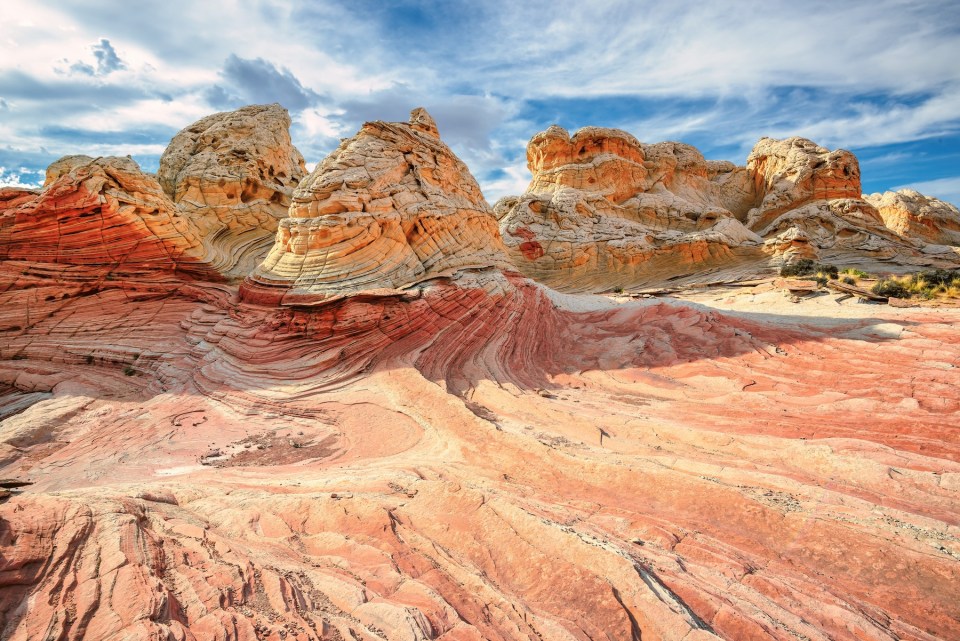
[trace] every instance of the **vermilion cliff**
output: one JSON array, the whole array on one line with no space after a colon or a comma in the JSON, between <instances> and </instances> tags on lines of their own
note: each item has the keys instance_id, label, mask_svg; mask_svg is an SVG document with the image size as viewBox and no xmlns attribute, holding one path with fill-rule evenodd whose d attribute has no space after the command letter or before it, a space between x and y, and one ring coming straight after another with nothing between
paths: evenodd
<instances>
[{"instance_id":1,"label":"vermilion cliff","mask_svg":"<svg viewBox=\"0 0 960 641\"><path fill-rule=\"evenodd\" d=\"M955 308L899 308L845 303L828 295L796 306L768 285L698 302L670 299L616 300L584 292L662 282L754 275L797 256L937 266L957 265L958 210L911 192L862 197L856 158L800 139L760 141L744 167L710 161L680 142L645 145L622 131L589 128L573 135L554 127L532 139L527 152L534 178L527 193L490 207L427 113L416 109L408 123L367 123L306 177L282 108L272 105L211 116L177 134L155 178L124 158L69 157L54 164L41 191L0 190L0 477L34 482L0 504L0 639L462 640L960 639L960 314Z\"/></svg>"}]
</instances>

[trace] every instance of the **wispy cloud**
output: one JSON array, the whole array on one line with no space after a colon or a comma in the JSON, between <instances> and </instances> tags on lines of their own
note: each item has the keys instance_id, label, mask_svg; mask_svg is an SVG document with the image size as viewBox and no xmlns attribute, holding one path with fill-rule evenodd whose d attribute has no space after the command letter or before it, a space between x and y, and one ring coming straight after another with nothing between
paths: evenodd
<instances>
[{"instance_id":1,"label":"wispy cloud","mask_svg":"<svg viewBox=\"0 0 960 641\"><path fill-rule=\"evenodd\" d=\"M934 196L942 200L954 203L960 202L960 176L949 177L926 181L913 182L908 184L900 185L891 189L895 191L903 189L912 189L929 196Z\"/></svg>"},{"instance_id":2,"label":"wispy cloud","mask_svg":"<svg viewBox=\"0 0 960 641\"><path fill-rule=\"evenodd\" d=\"M555 120L571 128L593 124L625 128L647 142L676 138L700 146L709 155L741 162L758 137L802 135L828 146L883 149L907 143L925 144L960 137L960 7L954 0L849 2L772 0L729 3L640 0L533 0L521 3L504 0L430 2L423 0L227 0L217 3L170 0L129 8L118 0L59 0L55 3L7 0L0 3L0 44L12 54L0 60L0 138L14 156L54 160L56 154L82 152L98 132L110 137L109 147L124 152L122 132L130 132L128 154L147 146L135 132L176 131L205 114L249 103L279 102L292 111L294 141L314 163L367 119L402 119L412 107L424 105L435 115L444 138L475 172L491 200L524 183L524 147L529 137ZM899 166L890 160L884 175L897 182L924 181L905 161L901 177L888 173ZM931 166L941 152L930 149L924 171L948 172ZM66 131L84 132L71 140Z\"/></svg>"},{"instance_id":3,"label":"wispy cloud","mask_svg":"<svg viewBox=\"0 0 960 641\"><path fill-rule=\"evenodd\" d=\"M34 189L38 188L42 185L44 178L44 172L32 170L25 168L10 169L0 165L0 186L17 187L27 189Z\"/></svg>"}]
</instances>

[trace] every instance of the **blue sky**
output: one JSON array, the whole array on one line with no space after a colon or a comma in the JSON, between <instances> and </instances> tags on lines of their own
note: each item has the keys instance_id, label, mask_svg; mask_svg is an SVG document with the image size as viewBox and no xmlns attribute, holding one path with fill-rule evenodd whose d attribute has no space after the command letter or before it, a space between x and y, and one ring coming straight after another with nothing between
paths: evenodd
<instances>
[{"instance_id":1,"label":"blue sky","mask_svg":"<svg viewBox=\"0 0 960 641\"><path fill-rule=\"evenodd\" d=\"M47 164L65 154L132 155L146 170L155 171L161 151L177 131L206 114L252 103L279 102L292 111L294 141L312 167L365 120L405 120L411 107L424 106L435 116L445 141L469 164L489 200L522 192L530 177L525 168L525 144L532 135L555 122L571 130L588 125L621 127L645 142L678 140L695 145L708 157L742 163L759 137L803 135L825 146L849 148L860 157L865 193L907 186L960 204L960 3L955 0L792 1L553 1L225 0L221 2L84 0L1 0L0 13L0 184L37 184Z\"/></svg>"}]
</instances>

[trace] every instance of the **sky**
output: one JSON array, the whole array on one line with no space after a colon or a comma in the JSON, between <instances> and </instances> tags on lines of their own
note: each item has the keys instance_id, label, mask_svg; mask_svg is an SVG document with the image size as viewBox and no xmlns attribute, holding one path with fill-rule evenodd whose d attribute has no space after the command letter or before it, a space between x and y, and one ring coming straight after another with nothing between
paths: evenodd
<instances>
[{"instance_id":1,"label":"sky","mask_svg":"<svg viewBox=\"0 0 960 641\"><path fill-rule=\"evenodd\" d=\"M909 187L960 205L960 3L955 0L755 0L589 0L445 0L223 0L215 3L192 0L0 0L0 184L32 186L42 183L45 166L65 154L132 155L146 171L156 171L161 153L175 133L205 115L246 105L279 102L292 113L292 139L312 167L368 120L406 121L410 109L422 105L436 118L442 137L469 166L491 204L501 196L523 193L530 177L525 165L526 142L554 122L572 131L584 126L620 127L648 143L674 139L697 146L707 158L743 163L759 137L804 136L826 147L850 149L860 158L864 193Z\"/></svg>"}]
</instances>

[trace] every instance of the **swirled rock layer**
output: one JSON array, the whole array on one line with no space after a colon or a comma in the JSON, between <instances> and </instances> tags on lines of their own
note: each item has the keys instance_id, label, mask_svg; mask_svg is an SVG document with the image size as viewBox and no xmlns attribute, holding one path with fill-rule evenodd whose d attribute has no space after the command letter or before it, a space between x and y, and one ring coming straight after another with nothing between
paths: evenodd
<instances>
[{"instance_id":1,"label":"swirled rock layer","mask_svg":"<svg viewBox=\"0 0 960 641\"><path fill-rule=\"evenodd\" d=\"M673 142L645 145L621 130L587 127L570 136L562 128L554 126L532 138L527 150L528 167L534 176L525 195L500 199L495 208L510 257L523 273L563 291L599 291L648 285L737 278L801 258L818 258L839 264L856 263L866 267L880 261L911 265L954 266L960 264L960 249L941 246L952 239L951 214L942 208L926 217L927 233L913 235L906 224L888 224L875 206L861 197L860 169L855 155L845 150L829 151L804 138L761 139L750 154L746 167L705 159L693 146Z\"/></svg>"},{"instance_id":2,"label":"swirled rock layer","mask_svg":"<svg viewBox=\"0 0 960 641\"><path fill-rule=\"evenodd\" d=\"M305 309L237 305L227 289L196 286L132 298L119 288L49 301L33 289L0 293L0 382L12 389L0 402L20 406L0 423L2 476L36 481L0 507L0 631L12 641L40 638L315 639L672 639L872 639L930 641L958 636L960 444L952 418L960 411L957 312L849 305L829 318L787 316L767 300L765 314L721 312L702 305L662 302L613 305L594 298L558 295L521 278L487 270L388 296L356 296Z\"/></svg>"},{"instance_id":3,"label":"swirled rock layer","mask_svg":"<svg viewBox=\"0 0 960 641\"><path fill-rule=\"evenodd\" d=\"M273 243L279 220L286 216L294 189L306 173L303 157L293 145L289 135L290 119L288 112L278 104L248 106L234 111L210 115L185 128L175 136L161 158L157 177L164 191L193 222L203 242L207 263L228 277L245 277L263 260Z\"/></svg>"},{"instance_id":4,"label":"swirled rock layer","mask_svg":"<svg viewBox=\"0 0 960 641\"><path fill-rule=\"evenodd\" d=\"M919 239L933 244L953 246L960 246L960 211L956 206L933 197L929 197L909 188L895 192L888 192L872 194L863 198L879 211L885 225L902 236Z\"/></svg>"},{"instance_id":5,"label":"swirled rock layer","mask_svg":"<svg viewBox=\"0 0 960 641\"><path fill-rule=\"evenodd\" d=\"M280 301L284 304L308 304L337 296L367 291L405 288L431 278L450 275L462 269L510 268L493 215L477 184L465 166L440 139L435 123L423 109L416 109L409 123L370 122L329 156L296 188L289 218L281 221L273 249L244 285L244 295L249 300Z\"/></svg>"},{"instance_id":6,"label":"swirled rock layer","mask_svg":"<svg viewBox=\"0 0 960 641\"><path fill-rule=\"evenodd\" d=\"M94 158L84 156L67 156L48 167L44 188L38 192L5 192L12 197L0 201L0 259L47 265L59 265L69 278L70 267L123 278L159 273L209 271L203 263L204 252L197 230L164 193L153 176L143 173L133 159L116 157Z\"/></svg>"}]
</instances>

